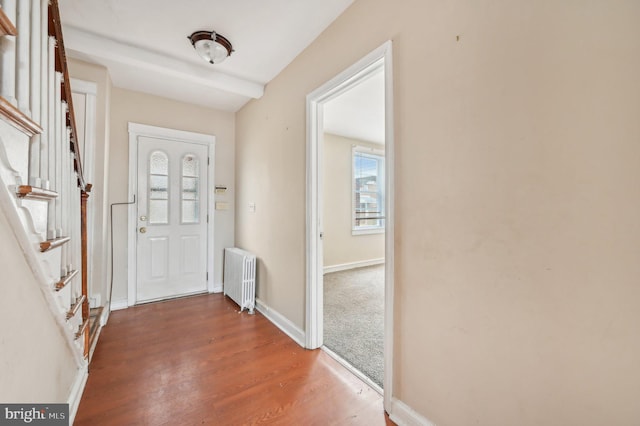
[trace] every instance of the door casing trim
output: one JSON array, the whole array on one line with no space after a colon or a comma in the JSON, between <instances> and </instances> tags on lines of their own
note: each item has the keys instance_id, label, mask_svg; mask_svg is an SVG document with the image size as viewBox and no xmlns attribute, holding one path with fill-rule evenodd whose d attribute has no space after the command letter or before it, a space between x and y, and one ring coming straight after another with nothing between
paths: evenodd
<instances>
[{"instance_id":1,"label":"door casing trim","mask_svg":"<svg viewBox=\"0 0 640 426\"><path fill-rule=\"evenodd\" d=\"M322 206L322 183L319 178L322 156L322 140L323 104L347 90L379 67L379 63L383 62L385 77L385 176L386 195L385 202L386 213L385 230L385 303L384 326L384 378L383 397L385 410L390 413L393 392L394 296L394 170L395 158L394 154L393 73L392 41L388 40L354 64L306 96L307 145L306 174L306 300L305 323L305 344L308 349L314 349L322 346L323 320L322 311L318 308L323 302L323 291L320 278L323 271L323 265L318 261L321 249L320 234L322 227L320 210Z\"/></svg>"},{"instance_id":2,"label":"door casing trim","mask_svg":"<svg viewBox=\"0 0 640 426\"><path fill-rule=\"evenodd\" d=\"M138 138L142 136L204 145L208 146L208 158L207 177L209 190L207 196L207 211L209 220L207 226L207 289L210 293L214 291L214 260L212 254L214 250L214 228L215 218L214 199L211 189L216 187L214 182L215 172L215 136L211 135L129 122L128 126L129 140L129 168L128 199L133 199L137 191ZM128 296L128 306L136 305L137 271L137 202L129 206L128 213L128 278L127 282Z\"/></svg>"}]
</instances>

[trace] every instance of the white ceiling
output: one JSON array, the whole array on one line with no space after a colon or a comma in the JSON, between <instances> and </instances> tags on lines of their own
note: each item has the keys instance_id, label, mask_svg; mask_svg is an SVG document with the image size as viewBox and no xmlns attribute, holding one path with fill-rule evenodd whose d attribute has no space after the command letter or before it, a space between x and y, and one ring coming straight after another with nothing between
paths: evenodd
<instances>
[{"instance_id":1,"label":"white ceiling","mask_svg":"<svg viewBox=\"0 0 640 426\"><path fill-rule=\"evenodd\" d=\"M324 132L380 144L385 144L385 109L384 68L380 67L379 69L350 89L327 102L323 104Z\"/></svg>"},{"instance_id":2,"label":"white ceiling","mask_svg":"<svg viewBox=\"0 0 640 426\"><path fill-rule=\"evenodd\" d=\"M59 0L65 45L68 56L103 65L108 67L114 86L159 95L186 102L235 112L251 99L262 96L265 85L277 75L354 1L352 0L135 0ZM196 54L187 37L196 30L214 30L229 39L236 51L222 64L210 65Z\"/></svg>"}]
</instances>

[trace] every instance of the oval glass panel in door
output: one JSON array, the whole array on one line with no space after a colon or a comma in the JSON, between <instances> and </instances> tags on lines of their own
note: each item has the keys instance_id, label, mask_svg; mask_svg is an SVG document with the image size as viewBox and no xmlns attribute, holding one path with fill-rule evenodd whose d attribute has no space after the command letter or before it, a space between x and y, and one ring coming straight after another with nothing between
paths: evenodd
<instances>
[{"instance_id":1,"label":"oval glass panel in door","mask_svg":"<svg viewBox=\"0 0 640 426\"><path fill-rule=\"evenodd\" d=\"M181 222L185 224L194 224L199 223L200 219L199 214L199 181L200 177L199 164L199 160L197 156L193 154L188 154L183 157L182 164L181 206Z\"/></svg>"},{"instance_id":2,"label":"oval glass panel in door","mask_svg":"<svg viewBox=\"0 0 640 426\"><path fill-rule=\"evenodd\" d=\"M169 163L168 156L164 153L160 151L154 151L150 154L149 173L149 224L169 224L169 205L168 207L169 197L168 179Z\"/></svg>"}]
</instances>

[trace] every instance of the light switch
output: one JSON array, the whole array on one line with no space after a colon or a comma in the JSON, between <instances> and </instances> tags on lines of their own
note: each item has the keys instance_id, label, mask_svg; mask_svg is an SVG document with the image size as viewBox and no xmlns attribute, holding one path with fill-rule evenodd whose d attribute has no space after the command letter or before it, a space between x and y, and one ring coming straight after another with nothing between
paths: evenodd
<instances>
[{"instance_id":1,"label":"light switch","mask_svg":"<svg viewBox=\"0 0 640 426\"><path fill-rule=\"evenodd\" d=\"M252 203L249 203L249 211L253 213L255 213L256 209L256 204L254 202L250 202Z\"/></svg>"}]
</instances>

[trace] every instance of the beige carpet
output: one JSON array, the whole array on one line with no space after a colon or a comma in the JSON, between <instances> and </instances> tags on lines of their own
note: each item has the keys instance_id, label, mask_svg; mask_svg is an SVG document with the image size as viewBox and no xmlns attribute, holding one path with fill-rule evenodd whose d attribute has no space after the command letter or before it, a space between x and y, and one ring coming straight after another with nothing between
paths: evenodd
<instances>
[{"instance_id":1,"label":"beige carpet","mask_svg":"<svg viewBox=\"0 0 640 426\"><path fill-rule=\"evenodd\" d=\"M324 344L347 361L380 386L382 386L384 361L383 356L384 321L384 265L379 265L331 273L324 275Z\"/></svg>"}]
</instances>

